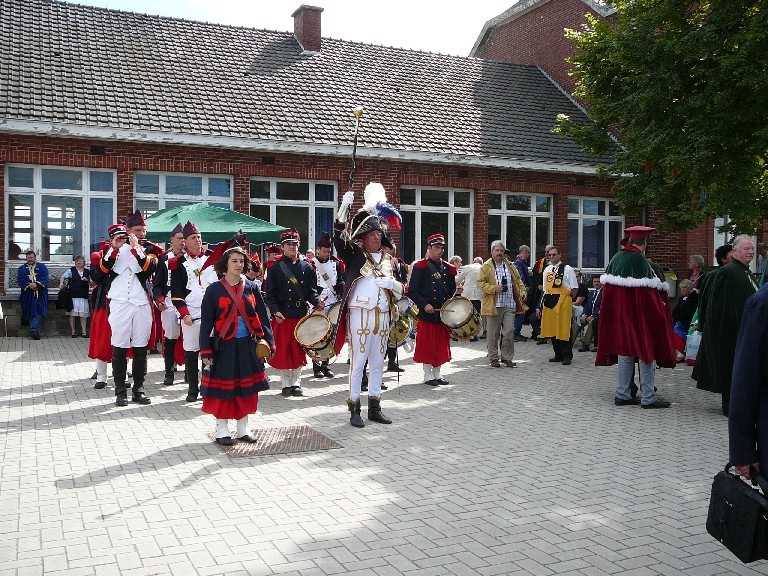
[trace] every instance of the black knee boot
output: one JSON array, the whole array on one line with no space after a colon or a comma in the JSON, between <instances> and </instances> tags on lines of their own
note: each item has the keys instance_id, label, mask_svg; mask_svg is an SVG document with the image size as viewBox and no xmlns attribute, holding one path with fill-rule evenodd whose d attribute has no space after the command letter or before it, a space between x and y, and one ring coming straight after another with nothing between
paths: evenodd
<instances>
[{"instance_id":1,"label":"black knee boot","mask_svg":"<svg viewBox=\"0 0 768 576\"><path fill-rule=\"evenodd\" d=\"M320 366L320 370L325 377L330 378L332 378L336 375L330 370L329 365L329 361L325 359Z\"/></svg>"},{"instance_id":2,"label":"black knee boot","mask_svg":"<svg viewBox=\"0 0 768 576\"><path fill-rule=\"evenodd\" d=\"M174 381L175 355L175 350L176 340L165 338L164 340L163 351L165 371L163 385L168 386L173 385Z\"/></svg>"},{"instance_id":3,"label":"black knee boot","mask_svg":"<svg viewBox=\"0 0 768 576\"><path fill-rule=\"evenodd\" d=\"M404 369L400 368L397 359L397 347L388 347L387 350L388 365L386 370L389 372L404 372Z\"/></svg>"},{"instance_id":4,"label":"black knee boot","mask_svg":"<svg viewBox=\"0 0 768 576\"><path fill-rule=\"evenodd\" d=\"M350 424L355 427L361 428L365 426L364 422L360 416L361 410L361 403L359 397L358 400L354 402L350 399L347 400L348 408L350 412Z\"/></svg>"},{"instance_id":5,"label":"black knee boot","mask_svg":"<svg viewBox=\"0 0 768 576\"><path fill-rule=\"evenodd\" d=\"M390 424L393 422L385 416L381 411L380 398L372 397L369 396L368 403L368 419L372 421L384 424Z\"/></svg>"},{"instance_id":6,"label":"black knee boot","mask_svg":"<svg viewBox=\"0 0 768 576\"><path fill-rule=\"evenodd\" d=\"M185 351L185 365L188 382L188 394L186 398L186 402L194 402L198 400L199 394L199 352L195 351Z\"/></svg>"},{"instance_id":7,"label":"black knee boot","mask_svg":"<svg viewBox=\"0 0 768 576\"><path fill-rule=\"evenodd\" d=\"M113 356L112 361L113 375L115 387L116 406L128 406L126 383L127 371L127 356L128 348L113 347Z\"/></svg>"},{"instance_id":8,"label":"black knee boot","mask_svg":"<svg viewBox=\"0 0 768 576\"><path fill-rule=\"evenodd\" d=\"M139 404L146 405L151 403L150 398L146 396L143 389L144 379L147 369L147 347L133 347L133 374L132 401Z\"/></svg>"},{"instance_id":9,"label":"black knee boot","mask_svg":"<svg viewBox=\"0 0 768 576\"><path fill-rule=\"evenodd\" d=\"M313 372L313 376L316 378L323 378L324 376L321 364L313 360L312 363Z\"/></svg>"}]
</instances>

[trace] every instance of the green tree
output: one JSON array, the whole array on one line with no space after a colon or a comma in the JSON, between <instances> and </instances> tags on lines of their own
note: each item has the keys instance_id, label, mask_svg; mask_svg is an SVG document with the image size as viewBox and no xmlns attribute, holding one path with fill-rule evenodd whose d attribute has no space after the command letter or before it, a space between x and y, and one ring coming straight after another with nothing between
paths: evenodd
<instances>
[{"instance_id":1,"label":"green tree","mask_svg":"<svg viewBox=\"0 0 768 576\"><path fill-rule=\"evenodd\" d=\"M621 144L616 164L605 168L606 174L617 176L613 192L627 214L637 214L647 205L666 210L665 229L689 230L711 215L729 215L735 231L753 231L768 214L768 14L765 1L725 0L695 2L691 0L615 0L616 15L600 22L590 17L590 23L579 30L568 30L567 35L577 43L576 55L570 59L578 83L575 96L585 103L595 123L585 125L560 116L556 130L573 136L587 152L602 153L616 148L607 131L616 135Z\"/></svg>"}]
</instances>

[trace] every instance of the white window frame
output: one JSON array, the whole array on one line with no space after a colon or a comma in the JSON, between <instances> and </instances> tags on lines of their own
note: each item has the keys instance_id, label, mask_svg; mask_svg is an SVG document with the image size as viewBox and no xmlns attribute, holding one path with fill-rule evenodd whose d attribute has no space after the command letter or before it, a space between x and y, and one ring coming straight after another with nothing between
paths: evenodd
<instances>
[{"instance_id":1,"label":"white window frame","mask_svg":"<svg viewBox=\"0 0 768 576\"><path fill-rule=\"evenodd\" d=\"M324 230L318 230L316 224L316 208L331 208L334 212L334 218L337 206L338 196L338 182L327 180L313 180L289 178L281 178L253 176L249 179L249 215L251 205L267 205L269 209L269 223L280 225L276 220L277 207L294 207L308 208L308 237L306 241L302 238L302 246L309 248L315 248L318 236ZM290 200L277 198L277 182L307 184L309 185L308 200ZM269 182L269 198L250 198L250 183L253 181ZM316 185L333 186L333 199L328 201L322 200L315 200ZM332 229L325 232L332 233Z\"/></svg>"},{"instance_id":2,"label":"white window frame","mask_svg":"<svg viewBox=\"0 0 768 576\"><path fill-rule=\"evenodd\" d=\"M610 216L610 208L611 204L616 205L616 201L610 198L568 195L566 199L567 222L566 223L566 233L568 236L568 228L567 224L572 220L578 220L579 224L578 229L578 246L576 247L578 257L575 262L569 261L569 264L575 268L580 268L584 272L604 270L611 258L610 233L610 222L619 222L623 231L625 224L625 219L623 215L618 215ZM606 224L604 232L604 258L605 266L594 268L584 268L582 264L583 260L583 220L603 220ZM606 214L602 215L584 214L584 201L602 201L606 202ZM579 201L579 210L578 214L570 214L568 204L571 199ZM574 248L569 244L568 249L569 260L574 260L572 256ZM613 252L618 251L619 247L615 246Z\"/></svg>"},{"instance_id":3,"label":"white window frame","mask_svg":"<svg viewBox=\"0 0 768 576\"><path fill-rule=\"evenodd\" d=\"M134 171L133 185L134 193L134 210L138 209L136 201L158 201L158 211L166 208L166 201L177 202L192 204L198 203L209 204L227 204L230 210L233 210L234 196L234 176L226 174L211 174L180 172ZM167 176L198 177L202 179L201 187L202 191L199 196L166 194L166 180ZM141 193L137 192L136 176L149 175L159 176L158 193ZM230 197L209 195L209 182L211 178L230 180ZM155 212L142 211L145 218Z\"/></svg>"},{"instance_id":4,"label":"white window frame","mask_svg":"<svg viewBox=\"0 0 768 576\"><path fill-rule=\"evenodd\" d=\"M540 247L536 244L537 228L537 218L547 218L550 222L547 244L552 244L554 231L554 200L553 196L546 194L489 190L488 195L488 216L501 216L501 240L505 243L505 247L511 251L514 257L519 246L506 246L507 230L507 216L528 217L531 221L531 232L528 244L532 251L531 262L534 262L537 258L539 248L543 251L546 245ZM506 196L526 196L531 198L531 208L527 210L506 209ZM545 197L549 199L549 212L536 212L536 197ZM501 209L490 208L490 194L501 194Z\"/></svg>"},{"instance_id":5,"label":"white window frame","mask_svg":"<svg viewBox=\"0 0 768 576\"><path fill-rule=\"evenodd\" d=\"M49 268L49 284L54 284L54 280L65 270L71 267L72 263L41 259L42 251L42 200L44 196L69 196L82 198L82 207L81 238L83 254L88 260L90 255L88 251L91 241L90 218L90 198L111 199L113 208L112 220L116 220L117 206L117 170L97 167L81 167L16 163L10 163L5 166L4 175L4 194L5 208L4 221L6 233L6 245L3 251L5 263L5 292L16 293L20 290L16 287L11 288L11 277L15 278L15 271L22 262L19 260L10 261L9 256L10 239L9 235L11 220L9 196L14 195L22 195L32 198L32 246L41 262ZM78 171L82 173L82 189L43 189L42 184L42 170L57 170ZM31 188L10 186L9 168L33 168L33 184ZM104 172L112 174L112 192L90 191L90 172Z\"/></svg>"},{"instance_id":6,"label":"white window frame","mask_svg":"<svg viewBox=\"0 0 768 576\"><path fill-rule=\"evenodd\" d=\"M426 239L422 233L421 214L425 211L435 213L448 213L448 230L444 231L447 244L444 254L444 259L447 260L456 253L453 230L455 229L453 217L457 214L469 214L469 236L467 262L471 263L474 251L474 213L475 195L472 189L429 186L401 185L400 189L401 195L400 212L413 212L415 216L415 226L413 242L414 260L422 259L426 251ZM449 195L449 205L443 207L428 205L422 205L422 191L447 191ZM469 193L470 202L468 207L455 207L455 192ZM415 190L415 204L403 204L402 199L402 190ZM406 252L404 247L400 246L397 253L401 255ZM403 243L411 241L407 238L403 238Z\"/></svg>"}]
</instances>

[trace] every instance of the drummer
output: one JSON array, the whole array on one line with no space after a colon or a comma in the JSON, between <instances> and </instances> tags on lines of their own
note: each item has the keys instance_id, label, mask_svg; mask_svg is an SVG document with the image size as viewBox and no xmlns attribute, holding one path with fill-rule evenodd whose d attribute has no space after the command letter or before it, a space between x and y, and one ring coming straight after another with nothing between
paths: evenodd
<instances>
[{"instance_id":1,"label":"drummer","mask_svg":"<svg viewBox=\"0 0 768 576\"><path fill-rule=\"evenodd\" d=\"M455 278L458 270L442 258L446 245L444 236L438 233L427 237L427 257L413 263L408 295L419 308L416 336L416 344L413 359L415 363L422 363L424 371L424 383L431 386L446 385L448 381L440 375L442 365L451 360L450 340L451 332L441 321L439 309L447 300L463 291L463 286L456 286Z\"/></svg>"},{"instance_id":2,"label":"drummer","mask_svg":"<svg viewBox=\"0 0 768 576\"><path fill-rule=\"evenodd\" d=\"M320 296L327 308L329 312L333 305L340 301L344 291L344 265L339 259L332 255L332 236L324 231L318 239L316 251L313 258L308 260L316 271L318 287L321 289ZM334 373L330 370L328 359L320 363L312 360L314 378L334 378ZM337 341L337 347L343 346L343 335L341 341Z\"/></svg>"},{"instance_id":3,"label":"drummer","mask_svg":"<svg viewBox=\"0 0 768 576\"><path fill-rule=\"evenodd\" d=\"M302 367L306 364L306 353L294 336L295 328L301 318L307 315L310 304L319 312L323 311L326 303L320 298L316 272L305 259L299 257L300 236L298 230L292 229L281 233L281 246L283 254L274 259L269 266L265 284L266 302L272 316L272 329L277 351L268 363L279 371L282 382L282 395L286 397L298 397L303 396L300 380Z\"/></svg>"}]
</instances>

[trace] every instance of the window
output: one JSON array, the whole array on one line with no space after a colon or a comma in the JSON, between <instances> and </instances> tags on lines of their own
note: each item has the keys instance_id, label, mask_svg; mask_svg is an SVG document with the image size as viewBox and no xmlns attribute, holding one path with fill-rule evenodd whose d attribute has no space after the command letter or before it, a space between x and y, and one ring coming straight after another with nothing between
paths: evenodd
<instances>
[{"instance_id":1,"label":"window","mask_svg":"<svg viewBox=\"0 0 768 576\"><path fill-rule=\"evenodd\" d=\"M5 184L7 244L5 248L6 272L6 289L17 289L15 271L27 250L34 250L39 260L50 266L50 287L58 286L58 275L71 266L74 256L83 254L87 259L90 253L99 249L100 242L107 239L107 228L116 219L116 172L109 170L90 170L86 168L68 168L44 166L28 166L8 165L5 170Z\"/></svg>"},{"instance_id":2,"label":"window","mask_svg":"<svg viewBox=\"0 0 768 576\"><path fill-rule=\"evenodd\" d=\"M297 228L301 238L301 250L316 247L316 241L322 232L333 233L333 225L336 207L336 183L300 180L284 180L253 178L250 182L250 215L265 221L289 228Z\"/></svg>"},{"instance_id":3,"label":"window","mask_svg":"<svg viewBox=\"0 0 768 576\"><path fill-rule=\"evenodd\" d=\"M568 197L568 261L572 266L587 269L598 269L605 268L613 255L619 250L624 227L624 219L619 213L618 206L611 200L603 199Z\"/></svg>"},{"instance_id":4,"label":"window","mask_svg":"<svg viewBox=\"0 0 768 576\"><path fill-rule=\"evenodd\" d=\"M231 210L233 197L233 182L232 177L224 175L209 176L204 175L173 173L155 173L137 172L134 176L134 206L136 210L140 210L145 218L162 209L183 206L195 203L203 203Z\"/></svg>"},{"instance_id":5,"label":"window","mask_svg":"<svg viewBox=\"0 0 768 576\"><path fill-rule=\"evenodd\" d=\"M515 257L518 247L524 244L529 246L532 252L531 261L543 257L546 245L552 243L552 200L550 196L494 192L489 192L489 222L487 244L488 248L493 240L501 239L507 247Z\"/></svg>"},{"instance_id":6,"label":"window","mask_svg":"<svg viewBox=\"0 0 768 576\"><path fill-rule=\"evenodd\" d=\"M404 260L410 262L423 257L426 250L426 237L438 232L445 235L447 244L444 256L446 260L453 255L458 255L466 262L470 262L473 250L472 239L472 192L463 190L415 188L402 188L400 192L401 202L400 211L403 217L403 227L401 237L394 236L395 243L400 244L398 251Z\"/></svg>"}]
</instances>

